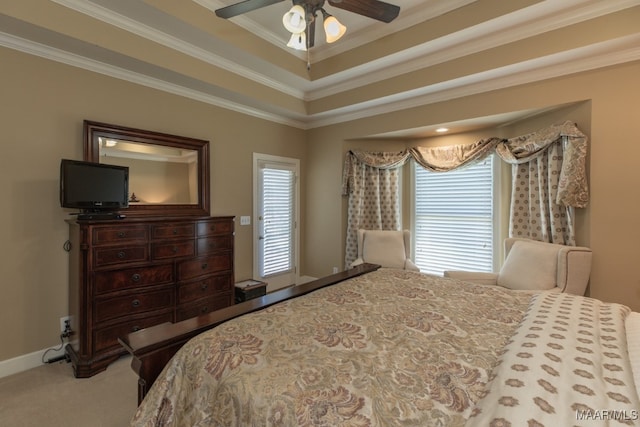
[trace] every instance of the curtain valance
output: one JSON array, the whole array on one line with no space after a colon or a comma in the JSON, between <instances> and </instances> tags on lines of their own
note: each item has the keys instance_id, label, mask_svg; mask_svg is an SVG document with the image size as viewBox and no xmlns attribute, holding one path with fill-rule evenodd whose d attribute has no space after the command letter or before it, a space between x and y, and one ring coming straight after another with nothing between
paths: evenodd
<instances>
[{"instance_id":1,"label":"curtain valance","mask_svg":"<svg viewBox=\"0 0 640 427\"><path fill-rule=\"evenodd\" d=\"M409 153L414 160L423 167L431 171L438 172L446 172L472 163L481 160L494 151L496 147L502 140L498 138L491 138L478 141L472 144L438 147L429 148L421 147L410 148Z\"/></svg>"},{"instance_id":2,"label":"curtain valance","mask_svg":"<svg viewBox=\"0 0 640 427\"><path fill-rule=\"evenodd\" d=\"M510 139L492 138L484 139L472 144L430 148L416 147L397 152L371 152L352 150L347 153L343 171L343 195L348 195L352 190L356 163L383 169L391 169L401 167L409 158L413 158L420 165L432 171L444 172L479 161L494 151L506 162L512 164L521 164L543 155L548 147L555 142L562 140L564 149L562 167L559 180L556 203L569 207L586 207L588 200L588 188L586 174L587 137L572 122L568 121L561 124L554 125L536 132Z\"/></svg>"}]
</instances>

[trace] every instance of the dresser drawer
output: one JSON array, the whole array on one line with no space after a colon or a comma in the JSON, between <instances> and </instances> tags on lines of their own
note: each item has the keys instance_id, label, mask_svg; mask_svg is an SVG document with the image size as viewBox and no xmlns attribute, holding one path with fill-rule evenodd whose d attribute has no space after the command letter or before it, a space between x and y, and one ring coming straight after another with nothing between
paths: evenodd
<instances>
[{"instance_id":1,"label":"dresser drawer","mask_svg":"<svg viewBox=\"0 0 640 427\"><path fill-rule=\"evenodd\" d=\"M173 309L165 310L160 313L153 313L148 316L145 316L138 319L128 319L121 323L105 328L98 329L93 331L93 352L99 352L114 347L121 347L117 339L128 334L144 328L167 322L173 322Z\"/></svg>"},{"instance_id":2,"label":"dresser drawer","mask_svg":"<svg viewBox=\"0 0 640 427\"><path fill-rule=\"evenodd\" d=\"M92 231L92 241L94 245L110 244L117 243L128 243L138 241L147 241L149 236L148 231L148 227L145 225L131 225L129 226L105 227L95 227Z\"/></svg>"},{"instance_id":3,"label":"dresser drawer","mask_svg":"<svg viewBox=\"0 0 640 427\"><path fill-rule=\"evenodd\" d=\"M195 256L195 242L193 239L187 240L167 241L162 243L154 243L151 245L152 259L164 259L182 257L191 256Z\"/></svg>"},{"instance_id":4,"label":"dresser drawer","mask_svg":"<svg viewBox=\"0 0 640 427\"><path fill-rule=\"evenodd\" d=\"M94 260L94 267L99 267L116 264L149 261L148 245L144 244L145 245L133 245L118 247L101 247L95 248L93 252Z\"/></svg>"},{"instance_id":5,"label":"dresser drawer","mask_svg":"<svg viewBox=\"0 0 640 427\"><path fill-rule=\"evenodd\" d=\"M174 305L174 289L171 287L160 290L148 292L144 292L113 298L104 298L96 300L94 311L94 319L96 323L103 322L120 317L171 307Z\"/></svg>"},{"instance_id":6,"label":"dresser drawer","mask_svg":"<svg viewBox=\"0 0 640 427\"><path fill-rule=\"evenodd\" d=\"M228 274L223 276L209 276L195 281L178 283L178 304L216 295L221 293L228 292L233 288L231 277Z\"/></svg>"},{"instance_id":7,"label":"dresser drawer","mask_svg":"<svg viewBox=\"0 0 640 427\"><path fill-rule=\"evenodd\" d=\"M218 296L217 296L199 300L195 303L179 305L176 314L176 322L195 317L217 310L227 307L233 304L233 294L229 292Z\"/></svg>"},{"instance_id":8,"label":"dresser drawer","mask_svg":"<svg viewBox=\"0 0 640 427\"><path fill-rule=\"evenodd\" d=\"M195 223L169 223L171 224L153 225L151 235L153 240L163 239L185 237L194 237L195 233Z\"/></svg>"},{"instance_id":9,"label":"dresser drawer","mask_svg":"<svg viewBox=\"0 0 640 427\"><path fill-rule=\"evenodd\" d=\"M201 276L232 269L232 252L228 252L197 258L194 260L185 261L178 263L177 270L177 280L186 280L200 276Z\"/></svg>"},{"instance_id":10,"label":"dresser drawer","mask_svg":"<svg viewBox=\"0 0 640 427\"><path fill-rule=\"evenodd\" d=\"M179 312L182 319L222 308L234 304L234 218L230 216L209 217L188 215L181 212L174 216L167 211L167 215L134 215L123 220L91 221L69 219L69 242L72 249L69 255L69 315L78 322L74 323L74 336L66 348L72 361L75 376L88 377L100 372L112 361L125 351L117 340L135 330L167 322L175 322Z\"/></svg>"},{"instance_id":11,"label":"dresser drawer","mask_svg":"<svg viewBox=\"0 0 640 427\"><path fill-rule=\"evenodd\" d=\"M198 222L197 227L197 234L200 238L200 236L206 236L224 234L231 234L234 228L234 224L232 220L226 221L202 221Z\"/></svg>"},{"instance_id":12,"label":"dresser drawer","mask_svg":"<svg viewBox=\"0 0 640 427\"><path fill-rule=\"evenodd\" d=\"M198 255L203 255L211 253L220 250L228 250L232 249L233 245L233 235L222 235L224 236L203 237L197 239L197 251Z\"/></svg>"},{"instance_id":13,"label":"dresser drawer","mask_svg":"<svg viewBox=\"0 0 640 427\"><path fill-rule=\"evenodd\" d=\"M164 264L154 266L133 268L111 271L96 272L94 277L95 289L97 295L113 291L144 287L146 286L172 283L174 280L174 270L172 264Z\"/></svg>"}]
</instances>

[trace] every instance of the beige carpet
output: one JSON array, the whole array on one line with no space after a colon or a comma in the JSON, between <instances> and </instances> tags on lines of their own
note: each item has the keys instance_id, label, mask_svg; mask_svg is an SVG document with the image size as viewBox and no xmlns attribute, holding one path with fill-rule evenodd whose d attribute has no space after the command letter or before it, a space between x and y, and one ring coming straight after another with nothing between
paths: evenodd
<instances>
[{"instance_id":1,"label":"beige carpet","mask_svg":"<svg viewBox=\"0 0 640 427\"><path fill-rule=\"evenodd\" d=\"M107 370L88 379L74 379L71 363L61 362L42 366L17 374L0 379L0 426L23 427L127 427L137 405L137 378L130 366L131 359L128 355L111 364Z\"/></svg>"}]
</instances>

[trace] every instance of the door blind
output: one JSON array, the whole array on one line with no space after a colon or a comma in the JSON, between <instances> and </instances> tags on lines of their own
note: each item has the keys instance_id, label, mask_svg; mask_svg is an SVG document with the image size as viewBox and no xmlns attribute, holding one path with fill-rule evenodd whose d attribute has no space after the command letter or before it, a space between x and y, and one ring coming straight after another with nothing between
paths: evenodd
<instances>
[{"instance_id":1,"label":"door blind","mask_svg":"<svg viewBox=\"0 0 640 427\"><path fill-rule=\"evenodd\" d=\"M493 271L493 219L494 215L493 190L493 156L488 156L485 161L449 172L431 172L415 164L415 199L414 226L415 262L423 272L442 275L445 270Z\"/></svg>"},{"instance_id":2,"label":"door blind","mask_svg":"<svg viewBox=\"0 0 640 427\"><path fill-rule=\"evenodd\" d=\"M291 170L265 167L261 169L263 177L262 224L263 229L261 234L263 249L262 277L289 272L293 269L294 247L293 249L295 223L294 216L294 193L295 173Z\"/></svg>"}]
</instances>

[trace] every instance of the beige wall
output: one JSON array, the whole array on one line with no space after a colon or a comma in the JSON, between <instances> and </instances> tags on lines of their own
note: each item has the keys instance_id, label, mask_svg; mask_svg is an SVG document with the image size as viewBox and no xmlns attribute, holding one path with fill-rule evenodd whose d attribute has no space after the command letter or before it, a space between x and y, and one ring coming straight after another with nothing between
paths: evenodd
<instances>
[{"instance_id":1,"label":"beige wall","mask_svg":"<svg viewBox=\"0 0 640 427\"><path fill-rule=\"evenodd\" d=\"M129 180L128 191L130 196L134 194L141 204L198 204L196 162L189 163L135 159L111 156L107 158L101 157L99 162L103 163L129 167Z\"/></svg>"},{"instance_id":2,"label":"beige wall","mask_svg":"<svg viewBox=\"0 0 640 427\"><path fill-rule=\"evenodd\" d=\"M322 276L330 273L333 266L342 266L344 255L343 241L346 228L346 200L340 195L342 160L346 150L361 145L359 141L370 135L503 113L572 104L555 112L495 130L502 137L514 136L534 131L558 121L573 120L590 139L589 165L591 194L590 206L577 214L578 244L592 246L594 257L590 286L591 295L602 300L625 303L635 310L640 310L640 276L637 243L640 239L640 230L636 225L640 201L635 185L640 181L640 169L635 165L640 155L638 112L640 105L640 62L622 65L461 98L312 130L308 132L308 158L313 159L307 170L307 189L313 196L307 199L306 258L306 275ZM399 149L399 141L385 143L377 142L377 149Z\"/></svg>"},{"instance_id":3,"label":"beige wall","mask_svg":"<svg viewBox=\"0 0 640 427\"><path fill-rule=\"evenodd\" d=\"M262 120L14 51L0 47L1 80L0 129L2 152L0 159L0 186L3 204L0 214L0 258L2 277L0 284L0 321L6 326L0 334L0 361L59 345L59 318L68 314L67 253L62 249L67 237L66 219L71 211L60 208L58 198L60 158L82 159L82 123L85 119L209 140L211 156L211 210L213 215L252 215L252 152L300 158L302 171L306 168L306 151L304 131ZM252 278L252 226L239 226L239 219L236 223L235 273L237 280Z\"/></svg>"}]
</instances>

